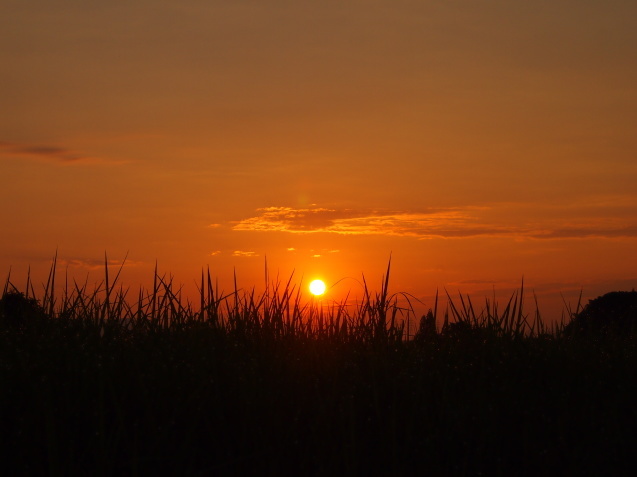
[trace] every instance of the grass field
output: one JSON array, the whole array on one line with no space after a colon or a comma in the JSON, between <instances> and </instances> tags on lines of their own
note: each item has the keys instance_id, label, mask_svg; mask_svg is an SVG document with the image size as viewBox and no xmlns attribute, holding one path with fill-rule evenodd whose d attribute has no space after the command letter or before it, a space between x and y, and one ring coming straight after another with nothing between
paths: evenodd
<instances>
[{"instance_id":1,"label":"grass field","mask_svg":"<svg viewBox=\"0 0 637 477\"><path fill-rule=\"evenodd\" d=\"M502 306L492 302L478 310L466 296L432 308L415 335L406 340L397 298L388 293L389 268L378 293L367 291L358 307L318 307L290 283L272 284L262 296L236 290L224 295L218 292L208 274L202 274L199 303L183 303L169 279L156 275L153 289L131 296L106 269L105 280L91 292L85 284L65 284L63 293L56 297L55 273L51 275L38 302L30 285L20 293L7 281L0 306L0 445L3 475L625 475L637 469L637 351L631 333L565 333L562 327L545 328L539 313L526 314L523 287Z\"/></svg>"}]
</instances>

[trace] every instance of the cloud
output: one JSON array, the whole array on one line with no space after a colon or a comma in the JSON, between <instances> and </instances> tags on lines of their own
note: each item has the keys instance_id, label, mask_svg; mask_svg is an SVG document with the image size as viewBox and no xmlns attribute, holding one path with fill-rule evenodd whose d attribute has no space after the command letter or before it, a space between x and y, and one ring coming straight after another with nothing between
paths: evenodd
<instances>
[{"instance_id":1,"label":"cloud","mask_svg":"<svg viewBox=\"0 0 637 477\"><path fill-rule=\"evenodd\" d=\"M475 218L470 215L469 211L478 208L456 209L432 209L421 212L406 212L367 210L315 208L295 209L288 207L269 207L256 210L261 214L234 223L233 231L274 231L294 233L332 233L346 235L377 235L410 236L420 238L443 237L459 237L508 233L508 229L474 224Z\"/></svg>"},{"instance_id":2,"label":"cloud","mask_svg":"<svg viewBox=\"0 0 637 477\"><path fill-rule=\"evenodd\" d=\"M232 255L236 257L255 257L259 256L256 252L250 251L242 251L236 250L234 251L233 251Z\"/></svg>"},{"instance_id":3,"label":"cloud","mask_svg":"<svg viewBox=\"0 0 637 477\"><path fill-rule=\"evenodd\" d=\"M104 259L68 258L70 259L58 259L58 264L64 266L75 268L82 268L91 270L104 269L105 265ZM122 266L122 260L112 259L108 259L107 263L109 268L118 268ZM144 263L140 261L133 261L128 259L123 263L124 267L138 266Z\"/></svg>"},{"instance_id":4,"label":"cloud","mask_svg":"<svg viewBox=\"0 0 637 477\"><path fill-rule=\"evenodd\" d=\"M377 235L411 237L419 239L441 238L508 237L543 240L554 239L616 238L637 237L637 225L625 222L633 220L619 212L617 216L597 217L569 221L569 211L565 209L563 214L542 220L526 221L511 203L500 206L484 207L473 206L427 209L419 211L403 211L354 209L270 207L257 209L258 215L233 223L232 229L236 231L253 231L284 232L296 234L327 233L346 235Z\"/></svg>"},{"instance_id":5,"label":"cloud","mask_svg":"<svg viewBox=\"0 0 637 477\"><path fill-rule=\"evenodd\" d=\"M538 239L557 239L580 238L632 238L637 237L637 226L612 227L606 227L601 224L599 225L591 225L587 227L568 227L558 228L551 230L546 230L530 234L530 237Z\"/></svg>"},{"instance_id":6,"label":"cloud","mask_svg":"<svg viewBox=\"0 0 637 477\"><path fill-rule=\"evenodd\" d=\"M5 142L0 141L0 154L6 156L19 156L31 159L40 160L44 160L61 164L68 164L93 163L104 162L103 160L85 155L71 149L57 146L47 145L29 145Z\"/></svg>"}]
</instances>

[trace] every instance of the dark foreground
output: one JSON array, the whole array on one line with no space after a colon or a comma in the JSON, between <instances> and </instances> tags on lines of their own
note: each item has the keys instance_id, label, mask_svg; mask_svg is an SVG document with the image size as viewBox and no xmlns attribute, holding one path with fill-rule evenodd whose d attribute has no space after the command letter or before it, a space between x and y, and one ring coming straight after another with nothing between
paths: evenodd
<instances>
[{"instance_id":1,"label":"dark foreground","mask_svg":"<svg viewBox=\"0 0 637 477\"><path fill-rule=\"evenodd\" d=\"M238 322L224 328L208 321L160 326L158 322L128 330L93 318L37 318L26 324L4 323L0 331L0 455L3 475L362 475L625 475L637 469L637 356L635 341L626 336L545 334L527 337L507 335L487 328L463 329L457 332L421 334L418 341L403 342L383 332L368 339L349 333L278 333L266 323L250 328Z\"/></svg>"}]
</instances>

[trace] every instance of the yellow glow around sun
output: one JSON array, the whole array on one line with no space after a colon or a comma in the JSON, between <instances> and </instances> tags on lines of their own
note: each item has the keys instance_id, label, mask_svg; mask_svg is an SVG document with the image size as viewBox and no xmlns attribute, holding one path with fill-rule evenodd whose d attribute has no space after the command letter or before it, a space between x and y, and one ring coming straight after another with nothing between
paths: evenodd
<instances>
[{"instance_id":1,"label":"yellow glow around sun","mask_svg":"<svg viewBox=\"0 0 637 477\"><path fill-rule=\"evenodd\" d=\"M324 282L319 279L317 279L312 281L309 285L309 289L312 294L316 296L319 296L324 294L326 290L326 286Z\"/></svg>"}]
</instances>

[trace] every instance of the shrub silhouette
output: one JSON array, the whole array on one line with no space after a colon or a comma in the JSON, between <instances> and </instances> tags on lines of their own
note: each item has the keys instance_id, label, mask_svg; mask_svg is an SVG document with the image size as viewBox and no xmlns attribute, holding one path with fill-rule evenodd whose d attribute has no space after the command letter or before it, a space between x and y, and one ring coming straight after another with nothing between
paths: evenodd
<instances>
[{"instance_id":1,"label":"shrub silhouette","mask_svg":"<svg viewBox=\"0 0 637 477\"><path fill-rule=\"evenodd\" d=\"M589 301L582 311L576 314L571 322L565 327L564 331L566 335L583 334L634 334L637 330L637 291L613 291Z\"/></svg>"},{"instance_id":2,"label":"shrub silhouette","mask_svg":"<svg viewBox=\"0 0 637 477\"><path fill-rule=\"evenodd\" d=\"M15 291L8 291L0 299L0 326L11 328L23 328L29 325L36 324L42 321L45 317L45 312L36 299L32 298L28 298L22 293Z\"/></svg>"}]
</instances>

